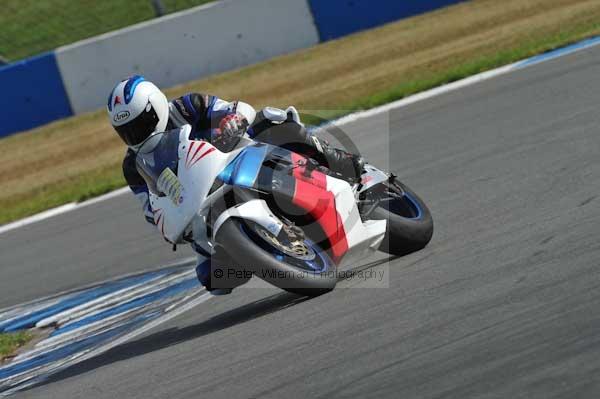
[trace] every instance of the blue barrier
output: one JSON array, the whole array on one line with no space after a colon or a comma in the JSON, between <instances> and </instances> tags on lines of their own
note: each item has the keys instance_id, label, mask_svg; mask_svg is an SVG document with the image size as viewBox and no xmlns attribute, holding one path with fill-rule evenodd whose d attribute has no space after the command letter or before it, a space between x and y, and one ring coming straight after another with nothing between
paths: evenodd
<instances>
[{"instance_id":1,"label":"blue barrier","mask_svg":"<svg viewBox=\"0 0 600 399\"><path fill-rule=\"evenodd\" d=\"M371 28L400 19L412 16L460 2L466 0L309 0L310 7L320 36L321 41L325 41L338 38L358 31Z\"/></svg>"},{"instance_id":2,"label":"blue barrier","mask_svg":"<svg viewBox=\"0 0 600 399\"><path fill-rule=\"evenodd\" d=\"M2 96L0 96L0 137L6 136L15 132L29 129L73 114L67 96L57 64L54 53L47 53L42 55L4 66L0 67L0 88L2 88Z\"/></svg>"}]
</instances>

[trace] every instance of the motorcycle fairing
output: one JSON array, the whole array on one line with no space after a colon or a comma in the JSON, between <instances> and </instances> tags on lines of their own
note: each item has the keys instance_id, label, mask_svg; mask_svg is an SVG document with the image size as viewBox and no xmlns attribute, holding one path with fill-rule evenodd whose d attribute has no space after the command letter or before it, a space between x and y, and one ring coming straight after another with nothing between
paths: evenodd
<instances>
[{"instance_id":1,"label":"motorcycle fairing","mask_svg":"<svg viewBox=\"0 0 600 399\"><path fill-rule=\"evenodd\" d=\"M219 176L225 183L270 193L279 205L288 202L305 211L320 227L324 236L326 248L330 250L333 260L339 265L352 246L362 250L364 246L372 241L373 236L382 235L385 231L385 220L381 223L363 223L355 203L354 194L350 185L344 181L325 174L317 170L306 170L307 161L305 157L282 148L262 143L257 143L245 148L224 170Z\"/></svg>"},{"instance_id":2,"label":"motorcycle fairing","mask_svg":"<svg viewBox=\"0 0 600 399\"><path fill-rule=\"evenodd\" d=\"M204 141L189 139L191 128L188 124L178 129L168 132L157 134L155 140L160 140L160 135L166 138L147 148L151 151L143 152L145 144L139 149L137 163L139 168L148 170L143 176L148 184L150 204L154 215L155 224L163 236L169 241L175 243L180 240L185 230L202 208L214 181L218 175L238 154L240 150L235 150L228 153L223 153L209 143ZM158 178L165 170L166 164L173 172L177 171L177 177L178 183L181 187L175 200L162 192L156 185ZM171 147L171 136L178 137L176 151ZM161 147L168 144L171 151ZM173 164L177 165L176 169Z\"/></svg>"},{"instance_id":3,"label":"motorcycle fairing","mask_svg":"<svg viewBox=\"0 0 600 399\"><path fill-rule=\"evenodd\" d=\"M225 169L219 174L218 178L222 180L225 184L242 187L251 188L255 186L258 175L262 167L263 162L266 158L269 147L266 145L252 145L245 148L239 154L233 161L229 163Z\"/></svg>"},{"instance_id":4,"label":"motorcycle fairing","mask_svg":"<svg viewBox=\"0 0 600 399\"><path fill-rule=\"evenodd\" d=\"M315 220L325 234L324 247L330 249L339 265L356 259L368 249L376 249L385 233L386 221L361 221L352 188L347 182L324 174L318 171L306 169L307 162L305 158L282 148L260 143L254 143L223 153L207 142L189 139L190 127L185 126L177 130L159 134L166 135L178 135L177 152L161 149L160 141L154 146L150 147L152 155L143 156L148 162L144 165L150 170L143 177L151 182L149 197L157 227L168 241L175 243L180 240L184 232L191 224L195 238L202 226L193 227L205 218L210 202L206 200L216 179L235 185L260 191L277 204L287 204L303 210ZM239 215L230 212L229 216L244 217L260 209L263 215L256 220L275 231L280 225L272 223L278 219L270 212L267 198L262 204L256 203L240 210ZM163 180L162 191L156 183L168 167L173 173ZM172 177L176 173L176 180Z\"/></svg>"}]
</instances>

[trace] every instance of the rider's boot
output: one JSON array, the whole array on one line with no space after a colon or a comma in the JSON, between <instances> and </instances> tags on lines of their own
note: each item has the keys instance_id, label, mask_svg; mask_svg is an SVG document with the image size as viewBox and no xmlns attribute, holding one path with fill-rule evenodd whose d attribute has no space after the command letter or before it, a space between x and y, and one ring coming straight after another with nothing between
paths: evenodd
<instances>
[{"instance_id":1,"label":"rider's boot","mask_svg":"<svg viewBox=\"0 0 600 399\"><path fill-rule=\"evenodd\" d=\"M343 150L331 147L323 147L323 154L327 161L327 167L332 171L339 174L344 178L352 182L358 182L364 169L365 162L362 156L350 153Z\"/></svg>"},{"instance_id":2,"label":"rider's boot","mask_svg":"<svg viewBox=\"0 0 600 399\"><path fill-rule=\"evenodd\" d=\"M343 178L353 183L359 181L364 169L365 162L362 156L350 153L340 149L332 147L324 140L320 139L314 135L306 133L309 137L309 140L312 144L315 151L322 155L323 160L317 159L316 160L331 171L338 174Z\"/></svg>"},{"instance_id":3,"label":"rider's boot","mask_svg":"<svg viewBox=\"0 0 600 399\"><path fill-rule=\"evenodd\" d=\"M300 120L300 116L295 107L291 106L286 109L287 119L290 122L294 122L302 127L301 134L305 135L304 142L310 146L317 152L322 155L324 162L320 162L330 170L353 182L358 181L363 171L365 162L363 157L345 151L337 148L331 147L327 141L320 139L316 136L311 134L304 128L304 124Z\"/></svg>"}]
</instances>

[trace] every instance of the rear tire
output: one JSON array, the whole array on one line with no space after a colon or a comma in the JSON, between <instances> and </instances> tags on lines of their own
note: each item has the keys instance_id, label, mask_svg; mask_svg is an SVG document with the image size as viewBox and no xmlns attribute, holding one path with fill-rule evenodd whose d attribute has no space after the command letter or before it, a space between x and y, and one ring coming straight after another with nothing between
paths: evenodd
<instances>
[{"instance_id":1,"label":"rear tire","mask_svg":"<svg viewBox=\"0 0 600 399\"><path fill-rule=\"evenodd\" d=\"M231 258L246 270L250 270L258 277L286 291L305 296L318 296L333 290L337 282L336 266L326 252L319 248L318 255L325 268L316 272L310 272L277 259L275 255L264 249L266 241L258 243L254 241L262 239L248 233L248 226L251 222L235 218L229 218L219 229L216 236L216 242L224 248Z\"/></svg>"},{"instance_id":2,"label":"rear tire","mask_svg":"<svg viewBox=\"0 0 600 399\"><path fill-rule=\"evenodd\" d=\"M397 256L402 256L419 250L425 247L431 240L433 233L433 220L430 212L425 204L412 190L402 183L396 182L395 184L399 186L404 193L404 199L409 207L413 209L414 214L404 216L392 211L390 206L379 206L372 213L369 218L372 219L384 219L388 221L386 233L378 250Z\"/></svg>"}]
</instances>

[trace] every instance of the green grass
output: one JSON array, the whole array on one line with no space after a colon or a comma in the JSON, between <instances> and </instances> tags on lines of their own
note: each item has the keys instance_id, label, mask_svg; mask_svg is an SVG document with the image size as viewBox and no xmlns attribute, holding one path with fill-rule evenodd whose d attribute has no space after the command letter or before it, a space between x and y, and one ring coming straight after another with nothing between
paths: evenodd
<instances>
[{"instance_id":1,"label":"green grass","mask_svg":"<svg viewBox=\"0 0 600 399\"><path fill-rule=\"evenodd\" d=\"M53 208L71 202L80 202L103 194L126 185L126 184L119 165L113 165L81 174L74 178L63 181L51 187L46 186L36 191L32 196L30 195L24 198L15 198L10 201L0 201L4 209L0 215L0 225L15 220Z\"/></svg>"},{"instance_id":2,"label":"green grass","mask_svg":"<svg viewBox=\"0 0 600 399\"><path fill-rule=\"evenodd\" d=\"M540 54L563 47L596 35L600 34L600 22L592 24L587 24L563 31L556 35L539 40L525 42L518 46L500 52L492 56L486 56L471 60L467 60L453 67L443 71L432 72L424 71L421 77L407 81L375 94L348 102L340 107L341 111L330 111L326 116L331 119L341 117L348 113L372 108L405 98L412 95L450 83ZM308 116L305 121L309 124L321 122L320 117L314 117Z\"/></svg>"},{"instance_id":3,"label":"green grass","mask_svg":"<svg viewBox=\"0 0 600 399\"><path fill-rule=\"evenodd\" d=\"M0 55L11 61L20 59L53 49L57 47L154 18L155 13L150 0L2 0L0 16ZM215 0L162 0L168 13L174 12Z\"/></svg>"},{"instance_id":4,"label":"green grass","mask_svg":"<svg viewBox=\"0 0 600 399\"><path fill-rule=\"evenodd\" d=\"M26 332L21 332L4 334L0 334L0 360L14 353L16 349L26 344L33 339L33 335L25 331Z\"/></svg>"},{"instance_id":5,"label":"green grass","mask_svg":"<svg viewBox=\"0 0 600 399\"><path fill-rule=\"evenodd\" d=\"M405 82L388 90L349 104L348 109L356 110L372 108L393 101L401 99L414 94L450 83L487 71L500 67L537 55L569 45L589 37L588 31L597 31L600 27L600 23L585 29L578 29L539 41L526 43L521 46L501 52L492 57L483 57L465 62L443 72L426 74L421 78Z\"/></svg>"}]
</instances>

